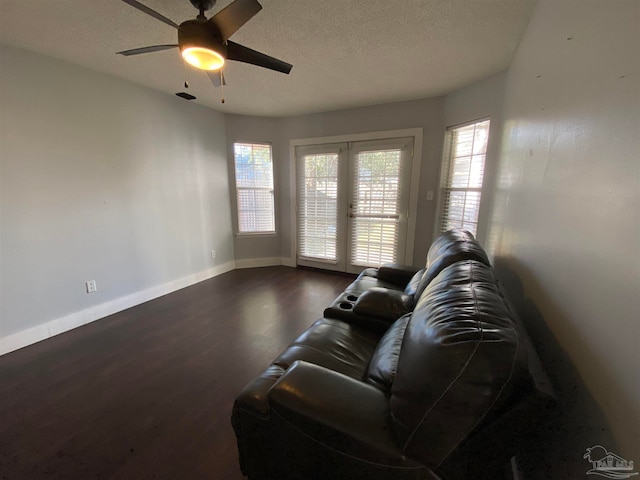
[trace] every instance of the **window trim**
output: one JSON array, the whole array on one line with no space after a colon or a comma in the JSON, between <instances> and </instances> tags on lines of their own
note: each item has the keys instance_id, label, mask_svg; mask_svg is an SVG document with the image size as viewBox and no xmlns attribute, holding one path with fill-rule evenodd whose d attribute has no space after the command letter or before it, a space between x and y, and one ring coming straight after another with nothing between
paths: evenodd
<instances>
[{"instance_id":1,"label":"window trim","mask_svg":"<svg viewBox=\"0 0 640 480\"><path fill-rule=\"evenodd\" d=\"M234 139L231 145L231 155L232 163L231 176L233 188L233 194L232 199L234 210L233 220L234 226L234 237L278 237L278 232L276 191L277 193L275 167L272 142L249 140L249 141ZM238 197L239 190L247 189L247 187L238 187L236 172L236 163L235 148L236 144L254 145L261 146L268 146L270 150L272 177L272 188L263 187L264 191L268 189L272 191L273 207L273 218L274 230L270 231L248 231L246 232L240 231L240 225Z\"/></svg>"}]
</instances>

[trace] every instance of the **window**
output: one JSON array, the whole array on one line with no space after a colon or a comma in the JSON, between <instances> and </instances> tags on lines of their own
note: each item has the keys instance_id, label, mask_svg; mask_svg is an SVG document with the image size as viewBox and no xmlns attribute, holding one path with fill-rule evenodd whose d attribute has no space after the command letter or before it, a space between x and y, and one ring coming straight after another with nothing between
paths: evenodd
<instances>
[{"instance_id":1,"label":"window","mask_svg":"<svg viewBox=\"0 0 640 480\"><path fill-rule=\"evenodd\" d=\"M449 128L446 133L440 192L440 230L444 231L454 228L460 228L465 229L476 235L478 222L490 121L486 119L472 124Z\"/></svg>"},{"instance_id":2,"label":"window","mask_svg":"<svg viewBox=\"0 0 640 480\"><path fill-rule=\"evenodd\" d=\"M271 145L267 144L234 143L234 153L236 188L238 221L238 233L242 234L251 233L275 233L273 175L272 154Z\"/></svg>"}]
</instances>

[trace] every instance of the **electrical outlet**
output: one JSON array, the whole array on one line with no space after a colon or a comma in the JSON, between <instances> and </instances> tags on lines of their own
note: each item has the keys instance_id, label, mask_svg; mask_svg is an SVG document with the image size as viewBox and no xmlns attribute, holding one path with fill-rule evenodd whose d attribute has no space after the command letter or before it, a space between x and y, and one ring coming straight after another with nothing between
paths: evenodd
<instances>
[{"instance_id":1,"label":"electrical outlet","mask_svg":"<svg viewBox=\"0 0 640 480\"><path fill-rule=\"evenodd\" d=\"M211 258L214 262L216 259L216 252L217 251L213 250L211 252Z\"/></svg>"},{"instance_id":2,"label":"electrical outlet","mask_svg":"<svg viewBox=\"0 0 640 480\"><path fill-rule=\"evenodd\" d=\"M434 192L432 191L427 191L427 201L432 201L434 197Z\"/></svg>"},{"instance_id":3,"label":"electrical outlet","mask_svg":"<svg viewBox=\"0 0 640 480\"><path fill-rule=\"evenodd\" d=\"M87 293L93 293L97 291L97 285L95 280L91 280L86 282L86 289Z\"/></svg>"}]
</instances>

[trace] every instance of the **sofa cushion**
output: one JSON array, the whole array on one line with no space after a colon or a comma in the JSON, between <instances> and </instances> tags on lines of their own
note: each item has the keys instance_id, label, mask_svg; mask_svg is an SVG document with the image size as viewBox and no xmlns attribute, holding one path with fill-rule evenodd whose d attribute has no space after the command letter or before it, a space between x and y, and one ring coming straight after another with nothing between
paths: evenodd
<instances>
[{"instance_id":1,"label":"sofa cushion","mask_svg":"<svg viewBox=\"0 0 640 480\"><path fill-rule=\"evenodd\" d=\"M412 310L413 306L413 297L406 294L400 291L383 288L373 287L360 295L353 305L353 310L356 315L361 315L367 317L374 317L387 320L389 323L394 321Z\"/></svg>"},{"instance_id":2,"label":"sofa cushion","mask_svg":"<svg viewBox=\"0 0 640 480\"><path fill-rule=\"evenodd\" d=\"M394 428L406 454L418 458L435 468L487 417L491 415L513 396L526 363L515 327L507 309L494 284L489 281L493 276L488 266L476 261L463 261L445 268L427 288L417 304L404 334L395 377L391 390L390 405Z\"/></svg>"},{"instance_id":3,"label":"sofa cushion","mask_svg":"<svg viewBox=\"0 0 640 480\"><path fill-rule=\"evenodd\" d=\"M387 332L384 334L372 356L364 379L366 382L376 386L387 392L389 391L395 377L399 354L403 338L408 322L411 317L410 315L405 315L394 322Z\"/></svg>"},{"instance_id":4,"label":"sofa cushion","mask_svg":"<svg viewBox=\"0 0 640 480\"><path fill-rule=\"evenodd\" d=\"M416 293L426 269L427 268L422 268L414 274L410 281L407 284L403 292L414 297Z\"/></svg>"},{"instance_id":5,"label":"sofa cushion","mask_svg":"<svg viewBox=\"0 0 640 480\"><path fill-rule=\"evenodd\" d=\"M379 269L375 267L371 267L364 269L359 275L359 277L363 277L366 276L376 278L378 278L378 273Z\"/></svg>"},{"instance_id":6,"label":"sofa cushion","mask_svg":"<svg viewBox=\"0 0 640 480\"><path fill-rule=\"evenodd\" d=\"M369 361L380 339L379 335L338 320L326 319L320 319L289 345L285 351L272 362L276 366L286 369L297 360L301 360L333 370L356 379L361 380L367 368Z\"/></svg>"},{"instance_id":7,"label":"sofa cushion","mask_svg":"<svg viewBox=\"0 0 640 480\"><path fill-rule=\"evenodd\" d=\"M442 251L446 250L450 244L469 242L476 242L476 240L472 233L463 229L451 229L445 232L444 232L437 236L430 246L427 255L427 266L432 263L441 255Z\"/></svg>"},{"instance_id":8,"label":"sofa cushion","mask_svg":"<svg viewBox=\"0 0 640 480\"><path fill-rule=\"evenodd\" d=\"M378 269L378 279L390 282L397 285L403 289L420 268L415 267L413 266L387 263L382 265Z\"/></svg>"},{"instance_id":9,"label":"sofa cushion","mask_svg":"<svg viewBox=\"0 0 640 480\"><path fill-rule=\"evenodd\" d=\"M475 239L472 234L464 230L454 229L441 234L433 243L428 252L427 257L426 270L419 283L416 289L415 295L418 299L423 292L435 277L439 275L446 267L460 261L467 260L475 260L491 267L489 259L481 246Z\"/></svg>"},{"instance_id":10,"label":"sofa cushion","mask_svg":"<svg viewBox=\"0 0 640 480\"><path fill-rule=\"evenodd\" d=\"M386 289L402 291L404 287L399 286L390 282L381 280L376 277L367 276L359 277L346 288L345 287L344 293L355 295L359 295L371 288L377 287Z\"/></svg>"}]
</instances>

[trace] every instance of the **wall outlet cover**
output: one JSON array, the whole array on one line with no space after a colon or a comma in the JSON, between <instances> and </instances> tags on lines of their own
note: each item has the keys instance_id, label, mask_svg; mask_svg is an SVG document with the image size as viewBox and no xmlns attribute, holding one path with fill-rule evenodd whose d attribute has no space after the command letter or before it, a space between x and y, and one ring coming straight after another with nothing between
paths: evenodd
<instances>
[{"instance_id":1,"label":"wall outlet cover","mask_svg":"<svg viewBox=\"0 0 640 480\"><path fill-rule=\"evenodd\" d=\"M93 293L97 291L97 285L95 280L91 280L86 282L86 289L87 293Z\"/></svg>"}]
</instances>

